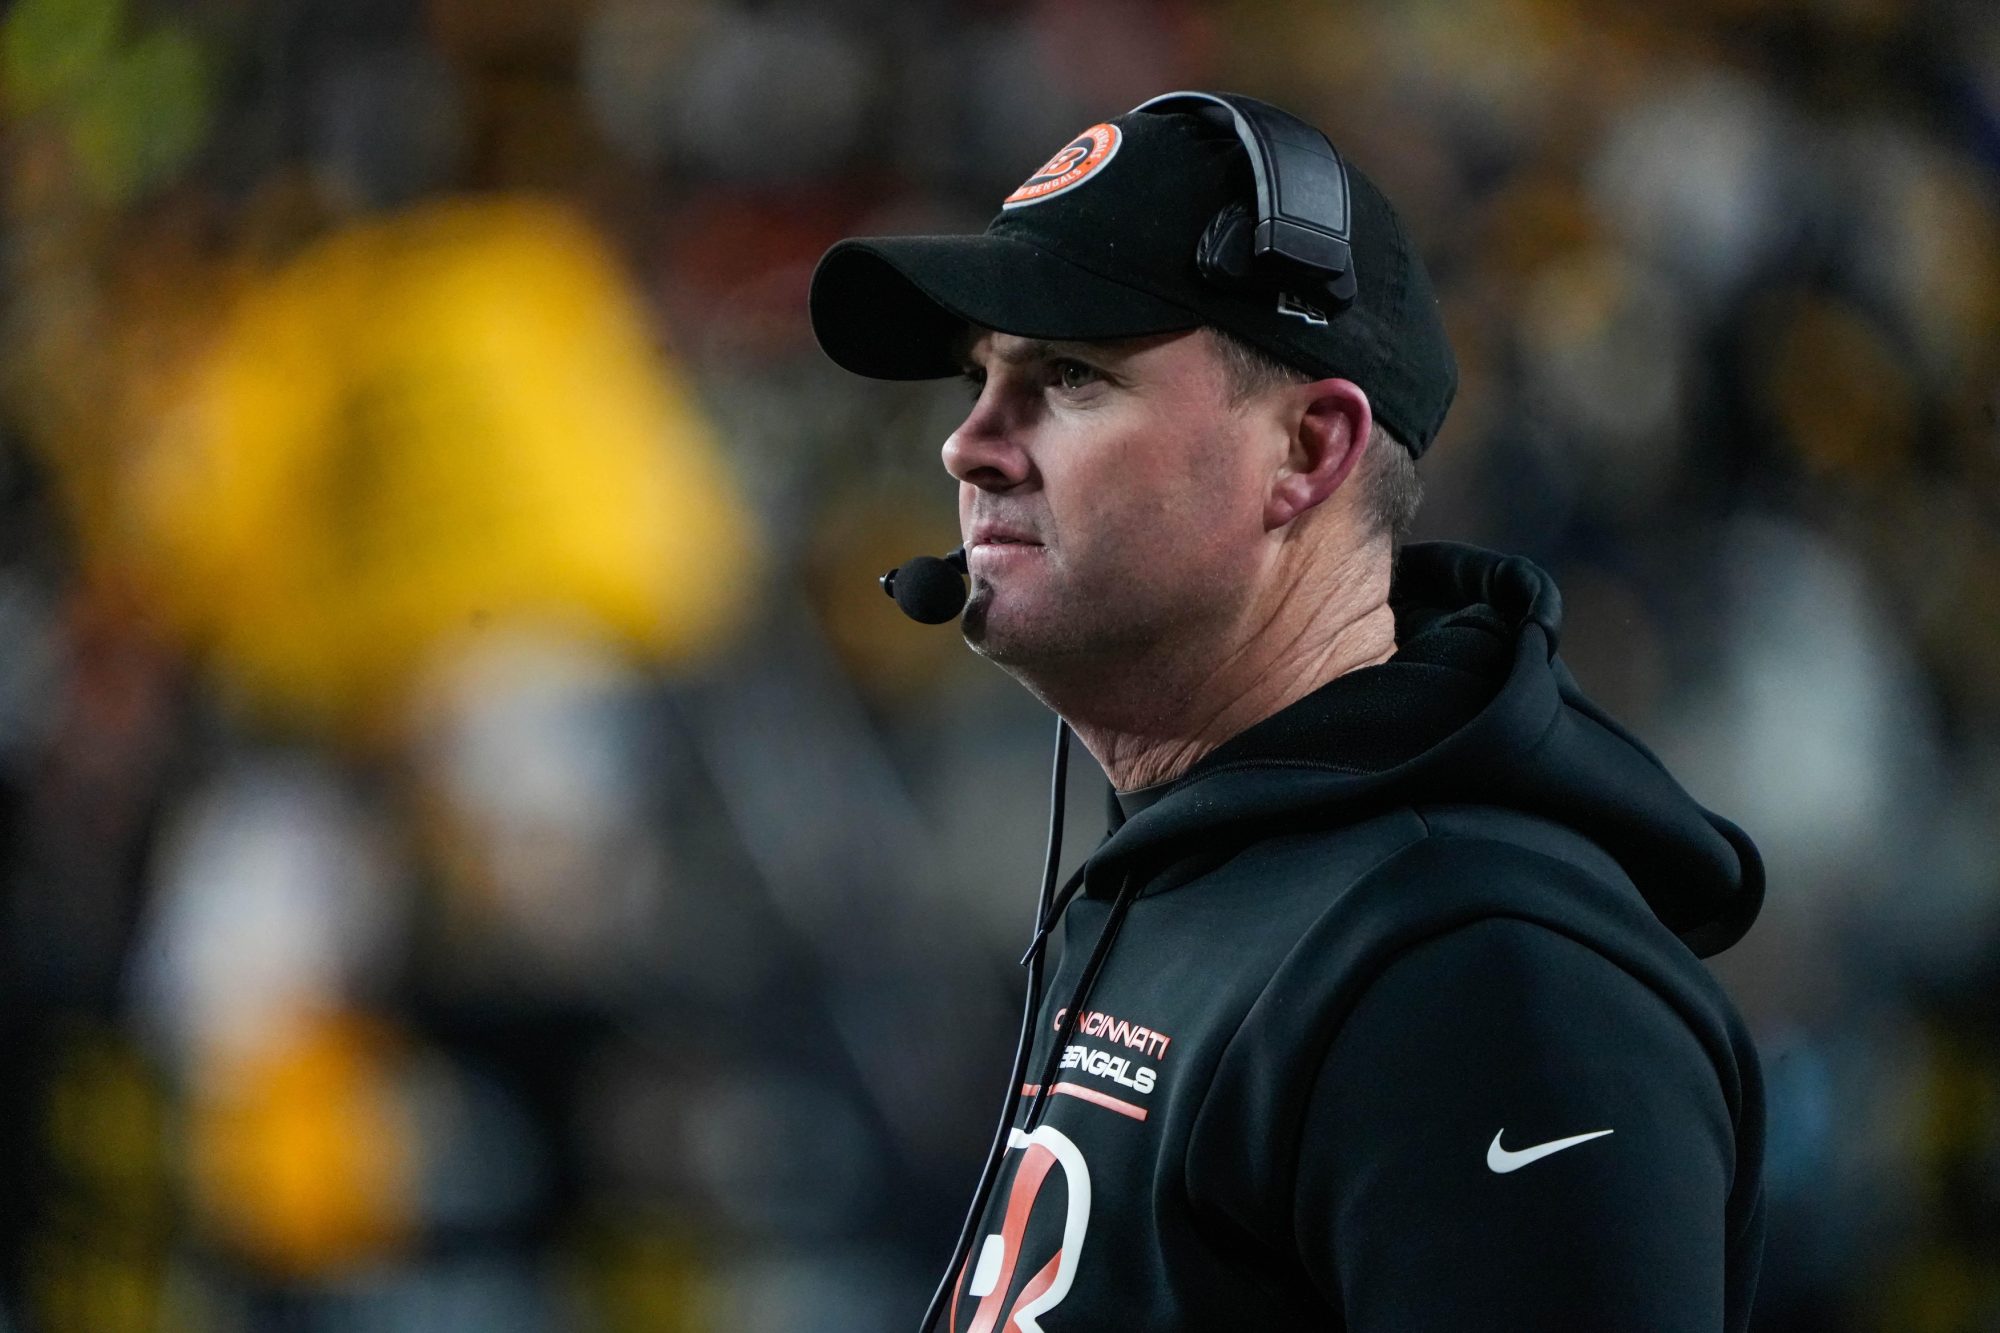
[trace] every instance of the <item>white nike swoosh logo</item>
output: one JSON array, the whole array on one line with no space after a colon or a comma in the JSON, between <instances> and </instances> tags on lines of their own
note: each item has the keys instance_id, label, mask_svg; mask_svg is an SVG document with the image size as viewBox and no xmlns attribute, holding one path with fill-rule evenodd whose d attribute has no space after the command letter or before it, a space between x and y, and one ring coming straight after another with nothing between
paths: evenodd
<instances>
[{"instance_id":1,"label":"white nike swoosh logo","mask_svg":"<svg viewBox=\"0 0 2000 1333\"><path fill-rule=\"evenodd\" d=\"M1548 1142L1525 1149L1514 1151L1505 1150L1501 1146L1502 1128L1487 1149L1486 1164L1494 1173L1503 1174L1512 1172L1550 1155L1581 1143L1613 1133L1611 1129L1585 1133Z\"/></svg>"}]
</instances>

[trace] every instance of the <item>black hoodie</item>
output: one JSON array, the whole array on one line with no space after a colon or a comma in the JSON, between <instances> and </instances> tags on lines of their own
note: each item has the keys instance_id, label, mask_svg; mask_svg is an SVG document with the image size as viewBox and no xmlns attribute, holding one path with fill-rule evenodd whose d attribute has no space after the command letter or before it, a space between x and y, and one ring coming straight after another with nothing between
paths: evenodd
<instances>
[{"instance_id":1,"label":"black hoodie","mask_svg":"<svg viewBox=\"0 0 2000 1333\"><path fill-rule=\"evenodd\" d=\"M1761 1242L1763 1105L1757 1060L1741 1021L1700 962L1746 931L1762 899L1762 864L1746 836L1690 799L1647 749L1584 699L1556 655L1561 603L1551 580L1531 563L1452 544L1407 547L1393 586L1400 649L1390 662L1345 675L1224 744L1120 824L1090 858L1063 920L1064 960L1052 977L1002 1170L955 1284L945 1326L957 1333L1087 1330L1351 1330L1362 1333L1498 1330L1742 1330L1748 1319Z\"/></svg>"}]
</instances>

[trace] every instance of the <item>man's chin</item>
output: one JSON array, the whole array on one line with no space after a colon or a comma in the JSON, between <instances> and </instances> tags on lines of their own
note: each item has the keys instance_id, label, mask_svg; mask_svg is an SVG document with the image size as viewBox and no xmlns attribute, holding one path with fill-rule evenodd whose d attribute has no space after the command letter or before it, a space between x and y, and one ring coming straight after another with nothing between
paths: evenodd
<instances>
[{"instance_id":1,"label":"man's chin","mask_svg":"<svg viewBox=\"0 0 2000 1333\"><path fill-rule=\"evenodd\" d=\"M1006 605L1004 599L997 598L992 585L976 582L961 619L961 628L965 641L976 652L1001 666L1013 666L1034 658L1032 637L1022 623L1019 608Z\"/></svg>"},{"instance_id":2,"label":"man's chin","mask_svg":"<svg viewBox=\"0 0 2000 1333\"><path fill-rule=\"evenodd\" d=\"M1032 615L1013 598L996 597L991 586L976 586L960 622L964 639L973 650L990 661L1013 672L1030 671L1039 666L1051 666L1073 655L1078 647L1076 630Z\"/></svg>"},{"instance_id":3,"label":"man's chin","mask_svg":"<svg viewBox=\"0 0 2000 1333\"><path fill-rule=\"evenodd\" d=\"M975 581L960 620L961 631L967 644L982 655L989 655L988 646L994 638L995 624L992 587Z\"/></svg>"}]
</instances>

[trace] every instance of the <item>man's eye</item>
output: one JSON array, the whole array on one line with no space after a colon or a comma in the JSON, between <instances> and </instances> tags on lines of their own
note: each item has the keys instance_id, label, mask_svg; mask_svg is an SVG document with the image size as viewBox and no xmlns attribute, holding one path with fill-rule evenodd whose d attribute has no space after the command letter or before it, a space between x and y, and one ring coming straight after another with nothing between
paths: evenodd
<instances>
[{"instance_id":1,"label":"man's eye","mask_svg":"<svg viewBox=\"0 0 2000 1333\"><path fill-rule=\"evenodd\" d=\"M1056 383L1065 389L1075 390L1088 386L1101 378L1099 372L1086 364L1071 359L1060 359L1051 363L1052 375Z\"/></svg>"},{"instance_id":2,"label":"man's eye","mask_svg":"<svg viewBox=\"0 0 2000 1333\"><path fill-rule=\"evenodd\" d=\"M976 403L982 392L986 381L986 375L983 370L968 368L961 373L961 382L968 397Z\"/></svg>"}]
</instances>

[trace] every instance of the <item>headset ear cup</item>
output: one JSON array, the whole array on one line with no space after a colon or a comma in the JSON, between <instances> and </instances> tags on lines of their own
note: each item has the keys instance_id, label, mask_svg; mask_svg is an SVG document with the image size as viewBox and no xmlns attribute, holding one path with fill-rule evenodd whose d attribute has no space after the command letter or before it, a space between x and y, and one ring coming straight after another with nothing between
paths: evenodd
<instances>
[{"instance_id":1,"label":"headset ear cup","mask_svg":"<svg viewBox=\"0 0 2000 1333\"><path fill-rule=\"evenodd\" d=\"M1254 269L1251 239L1253 225L1250 210L1241 203L1231 203L1218 212L1205 229L1198 243L1195 256L1197 269L1205 280L1221 288L1241 288L1254 282Z\"/></svg>"}]
</instances>

